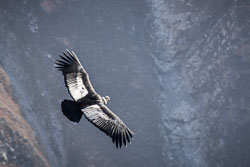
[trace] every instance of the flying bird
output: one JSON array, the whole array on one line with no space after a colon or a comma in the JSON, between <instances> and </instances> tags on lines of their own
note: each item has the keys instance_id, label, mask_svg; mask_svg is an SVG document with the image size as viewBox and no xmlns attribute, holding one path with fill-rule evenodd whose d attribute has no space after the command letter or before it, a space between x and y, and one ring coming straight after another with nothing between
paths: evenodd
<instances>
[{"instance_id":1,"label":"flying bird","mask_svg":"<svg viewBox=\"0 0 250 167\"><path fill-rule=\"evenodd\" d=\"M57 69L63 73L64 77L65 85L69 93L73 100L65 100L61 102L61 106L63 114L70 120L74 122L79 122L83 114L85 118L102 131L112 138L113 143L115 143L117 148L124 146L127 146L127 143L130 143L133 137L134 133L124 124L122 120L107 107L107 104L111 97L107 96L101 97L94 89L90 81L89 76L85 69L81 64L78 58L74 52L67 49L67 52L63 52L63 56L59 55L61 59L55 63Z\"/></svg>"}]
</instances>

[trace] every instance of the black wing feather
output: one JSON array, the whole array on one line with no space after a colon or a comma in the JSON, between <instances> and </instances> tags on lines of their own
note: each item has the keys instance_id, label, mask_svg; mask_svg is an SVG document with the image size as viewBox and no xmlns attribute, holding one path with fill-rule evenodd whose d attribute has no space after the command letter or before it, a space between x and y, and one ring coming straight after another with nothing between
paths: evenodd
<instances>
[{"instance_id":1,"label":"black wing feather","mask_svg":"<svg viewBox=\"0 0 250 167\"><path fill-rule=\"evenodd\" d=\"M57 60L56 64L56 68L63 73L65 82L65 86L67 87L69 93L74 100L77 101L83 98L89 94L91 94L95 93L95 91L90 81L87 73L81 64L74 52L70 52L69 50L65 50L68 52L63 52L63 56L60 55L61 60Z\"/></svg>"},{"instance_id":2,"label":"black wing feather","mask_svg":"<svg viewBox=\"0 0 250 167\"><path fill-rule=\"evenodd\" d=\"M132 137L133 139L133 132L120 120L118 116L117 116L113 113L105 106L101 104L96 104L82 109L83 115L94 125L106 134L112 138L113 143L115 143L117 148L120 147L120 148L123 146L127 146L127 143L130 143L131 139Z\"/></svg>"}]
</instances>

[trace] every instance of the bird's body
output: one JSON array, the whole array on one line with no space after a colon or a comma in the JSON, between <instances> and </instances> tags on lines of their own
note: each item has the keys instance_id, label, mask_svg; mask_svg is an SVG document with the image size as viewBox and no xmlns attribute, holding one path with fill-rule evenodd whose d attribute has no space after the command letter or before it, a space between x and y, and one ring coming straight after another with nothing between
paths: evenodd
<instances>
[{"instance_id":1,"label":"bird's body","mask_svg":"<svg viewBox=\"0 0 250 167\"><path fill-rule=\"evenodd\" d=\"M108 96L102 97L95 91L90 81L89 77L87 73L81 64L78 58L73 51L71 53L68 49L66 54L63 52L64 56L59 56L62 58L56 62L56 68L63 72L66 87L73 100L65 100L61 103L62 111L66 117L70 120L74 122L79 122L83 114L87 119L89 121L102 131L112 138L113 142L115 142L117 147L127 146L127 143L129 143L133 137L133 132L124 124L120 118L116 115L107 107L107 103L110 99Z\"/></svg>"}]
</instances>

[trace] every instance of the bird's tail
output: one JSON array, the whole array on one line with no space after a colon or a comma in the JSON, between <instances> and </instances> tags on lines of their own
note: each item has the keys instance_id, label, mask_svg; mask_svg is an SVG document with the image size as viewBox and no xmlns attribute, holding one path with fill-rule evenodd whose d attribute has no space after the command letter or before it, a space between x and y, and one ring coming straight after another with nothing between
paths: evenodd
<instances>
[{"instance_id":1,"label":"bird's tail","mask_svg":"<svg viewBox=\"0 0 250 167\"><path fill-rule=\"evenodd\" d=\"M79 122L82 116L81 106L77 103L76 102L71 100L66 100L66 98L63 102L62 100L61 106L63 114L70 120L74 122Z\"/></svg>"}]
</instances>

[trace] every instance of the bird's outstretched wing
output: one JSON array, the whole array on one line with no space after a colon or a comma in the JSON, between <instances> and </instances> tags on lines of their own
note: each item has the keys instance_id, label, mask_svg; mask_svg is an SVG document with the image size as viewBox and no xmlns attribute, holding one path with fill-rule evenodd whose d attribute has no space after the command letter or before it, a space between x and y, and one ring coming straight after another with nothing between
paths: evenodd
<instances>
[{"instance_id":1,"label":"bird's outstretched wing","mask_svg":"<svg viewBox=\"0 0 250 167\"><path fill-rule=\"evenodd\" d=\"M56 68L63 72L65 83L66 86L72 98L76 101L77 101L85 97L86 95L95 93L95 91L89 79L89 77L87 73L81 64L78 58L74 52L72 51L71 53L67 48L67 53L63 52L64 57L63 55L62 57L60 54L61 60L57 60L56 64Z\"/></svg>"},{"instance_id":2,"label":"bird's outstretched wing","mask_svg":"<svg viewBox=\"0 0 250 167\"><path fill-rule=\"evenodd\" d=\"M117 148L120 147L120 149L123 145L127 147L127 143L130 143L134 133L122 122L122 120L104 105L95 104L95 105L90 106L83 109L82 110L83 113L86 118L93 124L102 131L112 138L113 143L115 143Z\"/></svg>"}]
</instances>

